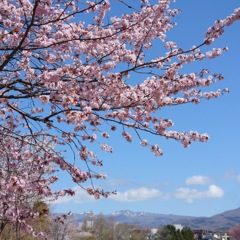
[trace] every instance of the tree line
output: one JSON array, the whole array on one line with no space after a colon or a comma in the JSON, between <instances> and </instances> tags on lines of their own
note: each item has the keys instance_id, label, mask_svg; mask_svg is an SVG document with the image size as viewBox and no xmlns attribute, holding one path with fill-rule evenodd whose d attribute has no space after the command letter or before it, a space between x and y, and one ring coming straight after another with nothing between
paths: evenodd
<instances>
[{"instance_id":1,"label":"tree line","mask_svg":"<svg viewBox=\"0 0 240 240\"><path fill-rule=\"evenodd\" d=\"M83 222L79 223L74 215L68 214L52 214L47 204L40 200L37 200L32 206L32 211L40 215L35 218L30 218L26 220L29 225L33 227L36 233L41 231L46 234L45 238L49 240L193 240L195 239L193 230L187 226L180 228L170 224L164 226L160 226L156 229L145 229L136 224L130 224L118 222L112 217L107 217L103 214L95 215L92 214L83 220ZM5 222L1 221L0 226L3 227L0 236L0 240L33 240L39 237L33 235L31 230L25 231L19 226L14 225L10 222ZM230 228L228 232L232 240L240 240L240 225Z\"/></svg>"}]
</instances>

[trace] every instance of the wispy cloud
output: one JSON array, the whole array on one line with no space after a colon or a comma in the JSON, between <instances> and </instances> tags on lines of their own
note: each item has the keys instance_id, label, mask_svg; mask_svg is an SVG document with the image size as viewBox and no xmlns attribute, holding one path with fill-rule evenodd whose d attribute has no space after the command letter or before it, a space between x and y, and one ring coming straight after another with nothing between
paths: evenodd
<instances>
[{"instance_id":1,"label":"wispy cloud","mask_svg":"<svg viewBox=\"0 0 240 240\"><path fill-rule=\"evenodd\" d=\"M209 178L205 176L198 175L194 176L187 178L185 183L188 185L204 185L209 183L210 182L211 182L210 178Z\"/></svg>"},{"instance_id":2,"label":"wispy cloud","mask_svg":"<svg viewBox=\"0 0 240 240\"><path fill-rule=\"evenodd\" d=\"M240 175L237 175L236 178L237 182L240 182Z\"/></svg>"},{"instance_id":3,"label":"wispy cloud","mask_svg":"<svg viewBox=\"0 0 240 240\"><path fill-rule=\"evenodd\" d=\"M110 199L112 199L116 201L127 202L134 202L147 200L152 199L158 197L163 197L163 194L158 190L154 188L150 189L144 187L140 187L142 188L131 189L124 192L117 192L117 195L110 196Z\"/></svg>"},{"instance_id":4,"label":"wispy cloud","mask_svg":"<svg viewBox=\"0 0 240 240\"><path fill-rule=\"evenodd\" d=\"M190 203L192 203L194 199L211 198L219 198L223 197L224 193L223 189L213 184L208 187L208 190L204 191L199 191L193 188L180 188L175 191L174 196L174 197L178 199L182 199Z\"/></svg>"},{"instance_id":5,"label":"wispy cloud","mask_svg":"<svg viewBox=\"0 0 240 240\"><path fill-rule=\"evenodd\" d=\"M111 179L106 181L106 185L112 187L118 187L119 189L119 186L129 186L130 184L134 184L133 183L126 179Z\"/></svg>"},{"instance_id":6,"label":"wispy cloud","mask_svg":"<svg viewBox=\"0 0 240 240\"><path fill-rule=\"evenodd\" d=\"M235 182L240 182L240 174L235 170L237 169L230 169L226 171L224 175L224 177L226 180L237 181Z\"/></svg>"}]
</instances>

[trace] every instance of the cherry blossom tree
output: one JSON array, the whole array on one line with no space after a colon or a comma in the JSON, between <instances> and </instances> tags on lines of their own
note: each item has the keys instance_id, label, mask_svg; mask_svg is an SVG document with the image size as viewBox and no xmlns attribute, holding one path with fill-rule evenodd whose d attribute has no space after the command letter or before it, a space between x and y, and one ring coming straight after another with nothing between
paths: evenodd
<instances>
[{"instance_id":1,"label":"cherry blossom tree","mask_svg":"<svg viewBox=\"0 0 240 240\"><path fill-rule=\"evenodd\" d=\"M80 228L79 228L77 220L73 216L69 216L65 219L62 220L64 221L57 221L57 219L52 219L54 220L50 222L49 227L49 231L48 238L51 240L60 240L58 239L65 240L74 240L81 239L81 235Z\"/></svg>"},{"instance_id":2,"label":"cherry blossom tree","mask_svg":"<svg viewBox=\"0 0 240 240\"><path fill-rule=\"evenodd\" d=\"M232 237L234 240L240 240L240 225L236 225L238 226L233 227L229 230L229 234L231 238Z\"/></svg>"},{"instance_id":3,"label":"cherry blossom tree","mask_svg":"<svg viewBox=\"0 0 240 240\"><path fill-rule=\"evenodd\" d=\"M114 16L109 0L84 1L80 0L0 0L0 135L0 164L0 208L1 230L7 222L19 224L28 231L37 236L32 227L25 223L23 219L38 216L31 211L31 199L38 197L54 199L74 192L66 188L54 193L49 186L57 180L56 171L65 171L69 173L73 181L86 189L88 193L98 198L110 194L94 187L92 180L106 177L95 168L102 165L102 159L92 150L98 148L106 152L112 153L113 148L105 143L105 139L110 137L110 133L120 128L122 137L128 142L133 142L133 132L143 147L148 148L156 156L163 155L162 149L155 143L142 138L142 133L147 133L178 141L186 148L194 141L207 142L210 136L195 131L181 132L170 130L173 125L172 120L157 116L158 111L164 107L189 103L198 104L201 99L216 98L229 90L206 91L205 88L224 78L221 74L211 74L209 70L184 74L179 71L187 64L205 59L212 59L222 54L227 48L210 48L211 44L224 33L224 28L239 20L240 9L235 9L233 13L222 20L216 21L213 26L207 30L206 35L201 44L190 49L183 49L174 42L165 40L168 32L175 24L172 19L180 10L170 8L170 0L142 0L132 6L122 0L113 3L119 5L119 10L123 6L128 9L128 14L119 12L119 16ZM155 44L160 44L161 50L156 57L151 57L151 50ZM203 46L210 46L208 51L202 51ZM64 152L70 152L71 159L65 156ZM88 179L91 187L83 185Z\"/></svg>"},{"instance_id":4,"label":"cherry blossom tree","mask_svg":"<svg viewBox=\"0 0 240 240\"><path fill-rule=\"evenodd\" d=\"M36 205L40 196L42 198L46 197L55 199L58 195L58 192L53 193L49 186L58 179L52 174L54 171L53 165L49 163L48 157L52 154L48 152L47 142L43 140L41 144L38 138L38 146L34 146L34 143L28 144L25 136L21 141L13 136L8 136L9 132L2 130L1 134L5 137L0 139L0 193L1 191L0 200L0 234L4 233L6 227L16 229L16 234L20 239L21 231L23 229L28 233L30 233L37 237L45 235L41 232L34 232L30 223L32 219L40 219L49 213L43 210L36 210ZM44 149L44 154L41 148ZM13 223L15 226L11 227Z\"/></svg>"}]
</instances>

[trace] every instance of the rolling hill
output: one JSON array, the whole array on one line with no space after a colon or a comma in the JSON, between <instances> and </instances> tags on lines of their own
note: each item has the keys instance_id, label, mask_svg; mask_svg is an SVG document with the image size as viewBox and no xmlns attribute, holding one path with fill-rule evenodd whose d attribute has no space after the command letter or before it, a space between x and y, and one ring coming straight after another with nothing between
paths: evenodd
<instances>
[{"instance_id":1,"label":"rolling hill","mask_svg":"<svg viewBox=\"0 0 240 240\"><path fill-rule=\"evenodd\" d=\"M107 217L112 217L118 222L122 222L128 224L133 224L143 228L155 228L169 224L179 224L190 227L192 229L202 229L217 230L219 231L228 229L236 225L240 224L240 208L236 208L238 209L231 210L209 217L201 217L185 216L170 214L165 214L142 212L135 212L127 210L119 211L113 213L109 215L104 215ZM79 214L74 214L78 222L81 222L89 218L89 213L83 213Z\"/></svg>"}]
</instances>

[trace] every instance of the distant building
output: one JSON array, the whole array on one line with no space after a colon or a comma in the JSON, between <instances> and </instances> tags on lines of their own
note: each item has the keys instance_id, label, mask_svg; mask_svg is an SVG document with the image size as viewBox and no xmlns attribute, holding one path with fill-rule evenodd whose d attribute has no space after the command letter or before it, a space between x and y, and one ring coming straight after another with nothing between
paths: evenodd
<instances>
[{"instance_id":1,"label":"distant building","mask_svg":"<svg viewBox=\"0 0 240 240\"><path fill-rule=\"evenodd\" d=\"M150 229L150 231L152 235L156 234L158 230L158 228L152 228L154 229Z\"/></svg>"},{"instance_id":2,"label":"distant building","mask_svg":"<svg viewBox=\"0 0 240 240\"><path fill-rule=\"evenodd\" d=\"M79 222L79 228L86 230L88 229L92 229L93 227L93 221L82 221L84 222Z\"/></svg>"},{"instance_id":3,"label":"distant building","mask_svg":"<svg viewBox=\"0 0 240 240\"><path fill-rule=\"evenodd\" d=\"M197 240L230 240L230 238L228 234L226 233L219 233L204 229L199 229L197 230L193 230L194 234L194 239Z\"/></svg>"},{"instance_id":4,"label":"distant building","mask_svg":"<svg viewBox=\"0 0 240 240\"><path fill-rule=\"evenodd\" d=\"M173 226L174 226L176 230L178 230L182 231L183 227L181 224L173 224Z\"/></svg>"},{"instance_id":5,"label":"distant building","mask_svg":"<svg viewBox=\"0 0 240 240\"><path fill-rule=\"evenodd\" d=\"M229 233L223 233L225 234L221 234L221 240L230 240L230 238L228 234Z\"/></svg>"},{"instance_id":6,"label":"distant building","mask_svg":"<svg viewBox=\"0 0 240 240\"><path fill-rule=\"evenodd\" d=\"M194 236L195 239L198 240L209 240L214 239L214 237L213 232L206 229L196 229L198 230L193 230Z\"/></svg>"}]
</instances>

